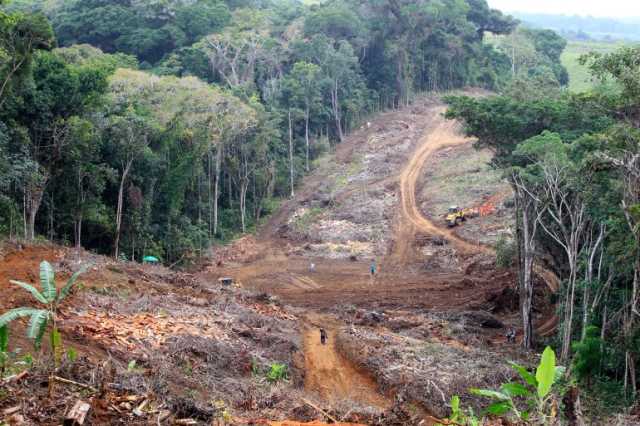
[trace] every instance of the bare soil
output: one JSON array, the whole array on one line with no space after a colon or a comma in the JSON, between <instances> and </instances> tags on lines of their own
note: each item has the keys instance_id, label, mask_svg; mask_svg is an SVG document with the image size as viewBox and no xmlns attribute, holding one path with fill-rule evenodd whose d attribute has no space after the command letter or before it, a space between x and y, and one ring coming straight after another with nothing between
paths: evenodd
<instances>
[{"instance_id":1,"label":"bare soil","mask_svg":"<svg viewBox=\"0 0 640 426\"><path fill-rule=\"evenodd\" d=\"M447 413L449 396L459 393L471 404L475 402L465 393L468 385L489 386L509 374L499 366L505 357L527 361L529 356L503 338L508 327L517 327L516 272L496 269L492 241L479 238L487 230L480 225L454 231L445 227L437 216L443 202L432 207L430 199L443 199L428 182L439 180L448 169L434 167L442 151L466 159L471 141L461 136L457 124L443 119L444 106L436 97L421 99L412 106L380 115L319 161L294 198L288 200L255 237L248 236L212 251L210 263L195 275L174 272L163 268L121 263L87 253L51 246L7 246L0 261L0 311L32 303L27 295L7 283L10 278L36 282L39 261L52 260L61 277L68 276L82 261L94 264L80 288L61 309L64 342L81 353L80 361L67 363L56 373L103 391L97 394L59 385L57 399L47 399L47 374L31 373L21 382L7 384L11 393L0 393L0 409L17 408L27 423L58 424L77 397L92 403L92 424L145 424L188 419L200 424L221 423L290 425L337 420L339 424L430 424ZM545 284L553 289L554 278L540 268L537 303L541 331L553 333L557 320L550 312ZM466 194L465 203L480 204L492 197L504 197L504 188L497 180L493 186ZM273 364L287 365L287 380L270 384L265 375ZM27 350L29 342L14 336L11 344ZM328 344L320 344L319 328L328 332ZM25 322L15 324L12 335L21 336ZM220 277L233 277L234 286L221 285ZM508 214L489 219L506 226ZM142 401L146 404L142 414L133 411ZM369 272L375 261L375 275Z\"/></svg>"}]
</instances>

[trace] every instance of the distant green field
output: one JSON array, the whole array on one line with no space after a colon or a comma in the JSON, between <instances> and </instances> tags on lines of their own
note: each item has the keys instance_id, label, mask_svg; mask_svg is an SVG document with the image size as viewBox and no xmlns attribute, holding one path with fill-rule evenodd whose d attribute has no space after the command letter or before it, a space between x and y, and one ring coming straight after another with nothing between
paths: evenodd
<instances>
[{"instance_id":1,"label":"distant green field","mask_svg":"<svg viewBox=\"0 0 640 426\"><path fill-rule=\"evenodd\" d=\"M593 84L587 67L580 65L578 62L579 57L590 52L594 52L605 53L612 52L619 48L624 46L625 44L621 42L610 43L602 42L580 42L570 41L567 46L561 58L563 64L567 69L569 74L570 80L569 86L570 90L578 92L585 91L591 88Z\"/></svg>"}]
</instances>

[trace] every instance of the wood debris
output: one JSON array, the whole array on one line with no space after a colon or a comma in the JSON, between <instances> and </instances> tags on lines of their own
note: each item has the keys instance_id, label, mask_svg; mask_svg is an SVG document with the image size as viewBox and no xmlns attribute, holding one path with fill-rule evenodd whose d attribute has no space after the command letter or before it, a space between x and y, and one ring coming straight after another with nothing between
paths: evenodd
<instances>
[{"instance_id":1,"label":"wood debris","mask_svg":"<svg viewBox=\"0 0 640 426\"><path fill-rule=\"evenodd\" d=\"M73 407L67 414L64 421L64 426L74 426L78 425L80 426L84 424L91 406L87 403L81 400L77 400Z\"/></svg>"},{"instance_id":2,"label":"wood debris","mask_svg":"<svg viewBox=\"0 0 640 426\"><path fill-rule=\"evenodd\" d=\"M100 342L107 346L119 345L130 351L140 349L142 340L148 347L157 348L165 344L170 337L178 335L193 335L220 340L228 340L227 333L217 324L221 321L217 316L200 314L180 316L155 315L151 313L141 313L129 316L104 312L88 311L84 313L72 314L66 312L65 316L68 320L64 328L71 328L71 332Z\"/></svg>"}]
</instances>

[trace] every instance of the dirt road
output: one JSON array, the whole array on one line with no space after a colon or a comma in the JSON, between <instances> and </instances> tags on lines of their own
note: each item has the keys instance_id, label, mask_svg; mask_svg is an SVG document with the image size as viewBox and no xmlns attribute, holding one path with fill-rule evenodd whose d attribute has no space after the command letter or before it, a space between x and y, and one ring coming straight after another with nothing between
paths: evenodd
<instances>
[{"instance_id":1,"label":"dirt road","mask_svg":"<svg viewBox=\"0 0 640 426\"><path fill-rule=\"evenodd\" d=\"M477 253L492 253L492 249L472 244L462 239L449 229L437 226L432 222L423 216L419 209L416 199L416 185L420 176L426 160L435 152L446 147L469 143L470 139L463 137L457 129L457 123L445 120L442 115L445 111L444 107L436 109L436 115L432 118L435 122L435 128L423 136L417 149L406 167L400 175L400 190L402 213L402 217L398 225L398 233L396 238L399 242L392 260L403 264L407 262L411 242L415 236L416 231L424 232L430 235L442 237L446 239L462 252L470 254Z\"/></svg>"},{"instance_id":2,"label":"dirt road","mask_svg":"<svg viewBox=\"0 0 640 426\"><path fill-rule=\"evenodd\" d=\"M257 236L253 250L257 254L244 262L236 261L218 268L210 268L209 277L231 276L248 288L276 295L287 304L306 309L310 316L305 320L302 333L305 352L305 389L328 400L349 399L377 407L387 407L388 401L377 392L375 383L356 369L336 351L331 338L327 345L320 345L317 325L320 320L328 325L330 335L336 332L339 324L331 321L327 315L348 306L379 310L403 308L416 310L455 311L485 308L491 298L516 282L515 274L474 265L492 265L494 252L490 247L476 245L464 240L445 227L436 225L421 213L416 195L425 162L433 154L446 147L470 143L460 132L456 123L445 120L442 114L446 108L440 102L430 106L419 115L413 115L415 121L408 124L406 111L384 115L372 125L372 129L399 129L387 135L395 136L394 143L411 147L400 160L394 146L380 147L381 138L374 135L352 138L339 147L335 157L341 160L352 159L356 152L374 152L387 149L389 159L402 166L385 175L371 175L368 181L356 181L357 190L346 188L338 198L343 203L354 191L365 193L367 185L388 197L395 196L393 225L387 254L377 258L378 270L375 277L369 275L370 258L358 256L340 259L317 256L308 251L309 241L281 237L281 231L289 226L289 217L318 193L328 172L319 168L309 177L294 199L288 201ZM425 267L418 241L420 235L440 238L445 246L435 248L439 256L452 257L451 266L443 269ZM544 324L545 330L554 330L552 321Z\"/></svg>"},{"instance_id":3,"label":"dirt road","mask_svg":"<svg viewBox=\"0 0 640 426\"><path fill-rule=\"evenodd\" d=\"M334 404L349 400L356 401L381 409L389 408L391 402L376 391L377 385L371 377L356 369L351 362L339 354L335 346L335 340L340 324L328 316L311 313L306 317L304 331L305 371L305 387L312 390L327 401ZM319 331L321 327L326 331L328 337L325 344L321 344Z\"/></svg>"}]
</instances>

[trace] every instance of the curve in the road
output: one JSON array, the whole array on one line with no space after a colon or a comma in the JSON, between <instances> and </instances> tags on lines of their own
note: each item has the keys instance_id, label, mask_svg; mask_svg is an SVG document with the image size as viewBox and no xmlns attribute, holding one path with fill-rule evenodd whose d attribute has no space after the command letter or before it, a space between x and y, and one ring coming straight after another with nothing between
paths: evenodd
<instances>
[{"instance_id":1,"label":"curve in the road","mask_svg":"<svg viewBox=\"0 0 640 426\"><path fill-rule=\"evenodd\" d=\"M404 220L400 221L398 238L399 244L397 254L401 262L406 256L407 248L416 230L445 238L449 241L459 250L467 254L481 253L486 254L492 254L496 252L490 247L473 244L460 237L451 230L439 227L423 215L418 206L416 198L416 186L427 159L438 150L448 147L469 143L471 139L464 137L457 131L455 122L446 120L442 114L446 108L441 107L434 118L437 122L436 127L424 135L414 155L400 176L400 191L402 210ZM541 277L552 292L557 293L559 289L559 279L553 272L536 265L534 270ZM559 321L558 317L554 314L536 329L539 335L547 336L553 334ZM407 222L413 226L407 226Z\"/></svg>"}]
</instances>

